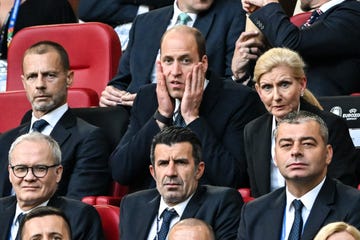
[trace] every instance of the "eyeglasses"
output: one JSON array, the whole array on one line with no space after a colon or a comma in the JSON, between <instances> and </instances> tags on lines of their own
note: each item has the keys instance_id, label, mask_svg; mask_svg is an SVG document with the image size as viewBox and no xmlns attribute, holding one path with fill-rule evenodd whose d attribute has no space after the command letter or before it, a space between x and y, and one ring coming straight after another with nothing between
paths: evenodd
<instances>
[{"instance_id":1,"label":"eyeglasses","mask_svg":"<svg viewBox=\"0 0 360 240\"><path fill-rule=\"evenodd\" d=\"M33 175L38 178L42 178L46 176L48 172L48 169L51 168L59 166L61 164L55 164L50 166L42 165L36 165L32 167L29 167L25 165L18 165L14 166L10 165L11 168L15 176L19 178L23 178L28 174L28 170L31 169Z\"/></svg>"}]
</instances>

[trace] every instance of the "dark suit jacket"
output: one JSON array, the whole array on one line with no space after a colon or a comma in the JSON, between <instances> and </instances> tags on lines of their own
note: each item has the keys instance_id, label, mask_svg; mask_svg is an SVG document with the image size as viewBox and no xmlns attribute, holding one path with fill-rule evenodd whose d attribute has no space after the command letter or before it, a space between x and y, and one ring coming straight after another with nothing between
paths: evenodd
<instances>
[{"instance_id":1,"label":"dark suit jacket","mask_svg":"<svg viewBox=\"0 0 360 240\"><path fill-rule=\"evenodd\" d=\"M69 109L60 119L54 128L50 135L57 141L60 146L62 154L62 163L64 170L60 184L57 193L60 195L78 199L88 195L104 195L108 194L110 183L110 176L108 167L109 147L105 136L101 130L79 118L75 117ZM13 141L19 136L28 132L30 127L30 122L26 123L1 135L0 136L0 193L1 197L10 195L11 185L8 178L8 152Z\"/></svg>"},{"instance_id":2,"label":"dark suit jacket","mask_svg":"<svg viewBox=\"0 0 360 240\"><path fill-rule=\"evenodd\" d=\"M250 184L252 196L257 197L270 192L270 179L271 155L271 139L272 115L267 113L245 125L244 137L247 168L250 180ZM301 110L305 110L318 115L325 121L329 129L329 143L333 146L334 152L333 158L328 170L328 176L339 179L344 183L353 186L357 186L354 170L358 160L356 154L356 152L345 121L341 118L331 113L324 111L322 111L303 100L301 100L300 106Z\"/></svg>"},{"instance_id":3,"label":"dark suit jacket","mask_svg":"<svg viewBox=\"0 0 360 240\"><path fill-rule=\"evenodd\" d=\"M323 225L336 221L343 221L352 225L359 229L360 227L360 191L345 185L335 180L327 178L318 195L310 212L310 214L304 226L303 234L300 240L312 240ZM284 210L286 203L286 197L285 188L282 188L256 199L244 205L242 209L241 218L238 233L238 240L258 240L263 239L272 240L276 240L280 239L282 228Z\"/></svg>"},{"instance_id":4,"label":"dark suit jacket","mask_svg":"<svg viewBox=\"0 0 360 240\"><path fill-rule=\"evenodd\" d=\"M309 28L305 30L300 30L296 26L291 24L288 18L281 8L280 4L275 3L269 4L263 7L251 14L250 18L264 34L269 42L274 47L287 47L296 51L303 57L308 67L307 75L308 81L307 87L317 96L328 95L347 95L354 92L360 92L360 49L359 45L360 33L360 2L353 0L346 0L346 1L331 8L319 17L319 19Z\"/></svg>"},{"instance_id":5,"label":"dark suit jacket","mask_svg":"<svg viewBox=\"0 0 360 240\"><path fill-rule=\"evenodd\" d=\"M200 186L186 207L180 219L193 218L197 218L203 220L212 226L217 239L235 239L240 218L240 214L243 201L240 194L234 189L221 187L207 186ZM157 214L160 202L160 195L156 189L149 189L125 196L121 201L120 212L120 227L121 239L146 239L149 233L152 224Z\"/></svg>"},{"instance_id":6,"label":"dark suit jacket","mask_svg":"<svg viewBox=\"0 0 360 240\"><path fill-rule=\"evenodd\" d=\"M202 144L203 150L203 156L206 166L202 182L207 184L237 187L248 184L248 180L246 174L243 135L244 126L251 120L264 113L264 108L256 92L249 88L236 83L232 81L220 80L216 77L208 76L209 82L205 90L199 113L200 117L192 122L188 126L199 138ZM155 84L151 84L141 89L138 94L133 105L128 129L124 136L110 158L113 179L124 185L130 185L136 189L142 189L156 186L151 176L149 171L150 159L150 148L152 139L160 130L153 116L158 107Z\"/></svg>"},{"instance_id":7,"label":"dark suit jacket","mask_svg":"<svg viewBox=\"0 0 360 240\"><path fill-rule=\"evenodd\" d=\"M137 92L141 86L146 84L151 83L151 75L160 46L160 40L163 34L166 30L173 15L173 6L167 6L138 16L134 22L130 33L128 46L121 58L117 75L109 84L121 89L126 89L131 92ZM206 40L206 50L209 61L209 68L220 76L232 76L231 64L236 40L245 27L245 14L241 6L241 0L223 0L214 2L210 9L198 15L196 20L193 26L201 31Z\"/></svg>"},{"instance_id":8,"label":"dark suit jacket","mask_svg":"<svg viewBox=\"0 0 360 240\"><path fill-rule=\"evenodd\" d=\"M137 15L138 9L140 5L145 5L151 8L159 8L168 5L173 4L174 0L115 0L80 0L79 4L78 9L79 18L84 21L97 21L101 22L106 23L114 27L121 24L132 22Z\"/></svg>"},{"instance_id":9,"label":"dark suit jacket","mask_svg":"<svg viewBox=\"0 0 360 240\"><path fill-rule=\"evenodd\" d=\"M102 229L101 221L99 216L95 208L79 201L63 197L53 196L49 201L47 206L55 207L63 211L70 223L71 227L72 235L72 239L77 240L99 240L104 239ZM0 239L4 240L8 240L13 219L15 214L17 201L15 196L10 196L8 197L0 198L0 224L2 229L0 232Z\"/></svg>"}]
</instances>

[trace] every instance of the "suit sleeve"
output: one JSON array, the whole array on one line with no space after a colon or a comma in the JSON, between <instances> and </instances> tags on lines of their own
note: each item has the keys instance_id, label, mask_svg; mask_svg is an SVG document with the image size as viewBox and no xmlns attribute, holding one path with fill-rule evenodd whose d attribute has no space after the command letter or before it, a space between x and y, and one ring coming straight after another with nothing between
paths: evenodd
<instances>
[{"instance_id":1,"label":"suit sleeve","mask_svg":"<svg viewBox=\"0 0 360 240\"><path fill-rule=\"evenodd\" d=\"M108 164L109 152L109 148L108 143L104 135L98 127L89 132L86 136L80 143L76 149L74 158L76 158L75 164L73 167L73 171L70 177L66 196L71 198L80 199L85 196L92 195L107 195L109 190L110 180Z\"/></svg>"},{"instance_id":2,"label":"suit sleeve","mask_svg":"<svg viewBox=\"0 0 360 240\"><path fill-rule=\"evenodd\" d=\"M247 227L245 215L246 215L245 210L246 212L247 203L245 203L242 208L241 213L240 222L237 233L237 240L246 240L251 239L248 236L247 231Z\"/></svg>"},{"instance_id":3,"label":"suit sleeve","mask_svg":"<svg viewBox=\"0 0 360 240\"><path fill-rule=\"evenodd\" d=\"M324 59L327 57L345 57L358 56L360 53L360 48L352 47L358 45L358 39L360 39L360 9L357 1L352 1L355 3L340 6L321 21L314 23L311 28L301 30L292 24L278 3L271 3L259 9L249 16L253 22L264 34L272 47L286 47L294 50L298 52L305 58L320 58Z\"/></svg>"},{"instance_id":4,"label":"suit sleeve","mask_svg":"<svg viewBox=\"0 0 360 240\"><path fill-rule=\"evenodd\" d=\"M147 175L150 175L149 171L150 159L150 147L153 138L160 130L155 120L150 116L143 125L140 119L145 119L144 114L146 102L142 99L148 99L140 92L143 90L140 90L135 100L133 105L128 128L125 134L116 148L110 156L110 161L113 179L124 185L130 185L139 180L139 181Z\"/></svg>"}]
</instances>

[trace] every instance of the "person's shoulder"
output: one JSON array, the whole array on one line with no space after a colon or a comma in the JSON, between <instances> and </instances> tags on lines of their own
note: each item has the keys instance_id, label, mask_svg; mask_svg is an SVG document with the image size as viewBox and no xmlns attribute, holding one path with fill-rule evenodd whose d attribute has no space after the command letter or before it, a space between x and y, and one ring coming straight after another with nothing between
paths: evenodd
<instances>
[{"instance_id":1,"label":"person's shoulder","mask_svg":"<svg viewBox=\"0 0 360 240\"><path fill-rule=\"evenodd\" d=\"M249 130L253 129L254 128L258 128L259 125L263 125L267 123L266 122L267 120L271 120L272 116L271 114L267 113L264 114L254 119L245 125L245 128Z\"/></svg>"},{"instance_id":2,"label":"person's shoulder","mask_svg":"<svg viewBox=\"0 0 360 240\"><path fill-rule=\"evenodd\" d=\"M122 206L124 203L125 205L129 204L133 205L137 205L141 203L145 203L145 204L150 200L154 199L155 197L159 196L159 193L156 188L152 188L154 189L150 189L142 190L132 193L126 195L122 198L121 202Z\"/></svg>"},{"instance_id":3,"label":"person's shoulder","mask_svg":"<svg viewBox=\"0 0 360 240\"><path fill-rule=\"evenodd\" d=\"M350 200L354 201L353 202L357 201L358 205L360 202L360 191L357 189L348 185L344 184L338 180L334 179L329 179L330 183L331 181L335 182L336 190L337 188L337 193L339 196L340 197Z\"/></svg>"},{"instance_id":4,"label":"person's shoulder","mask_svg":"<svg viewBox=\"0 0 360 240\"><path fill-rule=\"evenodd\" d=\"M145 20L149 18L157 18L159 16L166 14L168 14L173 11L173 5L168 5L170 6L167 6L155 9L152 10L143 14L138 15L136 18L140 20Z\"/></svg>"},{"instance_id":5,"label":"person's shoulder","mask_svg":"<svg viewBox=\"0 0 360 240\"><path fill-rule=\"evenodd\" d=\"M60 208L62 211L70 213L75 212L73 213L77 212L88 213L96 211L94 207L79 200L73 199L67 197L61 196L56 196L51 199L50 200L49 205Z\"/></svg>"},{"instance_id":6,"label":"person's shoulder","mask_svg":"<svg viewBox=\"0 0 360 240\"><path fill-rule=\"evenodd\" d=\"M246 202L247 208L254 209L268 208L270 205L271 204L275 203L279 203L279 201L285 200L285 187L282 187L271 192L256 198L253 200L247 203Z\"/></svg>"},{"instance_id":7,"label":"person's shoulder","mask_svg":"<svg viewBox=\"0 0 360 240\"><path fill-rule=\"evenodd\" d=\"M222 0L220 1L214 1L212 8L216 11L222 11L222 8L237 10L242 9L242 6L240 1L236 0Z\"/></svg>"},{"instance_id":8,"label":"person's shoulder","mask_svg":"<svg viewBox=\"0 0 360 240\"><path fill-rule=\"evenodd\" d=\"M205 185L201 185L198 190L201 194L202 191L206 198L216 198L223 199L223 198L227 199L232 196L233 197L241 197L241 195L238 191L237 189L228 187L221 186Z\"/></svg>"},{"instance_id":9,"label":"person's shoulder","mask_svg":"<svg viewBox=\"0 0 360 240\"><path fill-rule=\"evenodd\" d=\"M338 7L339 8L348 8L352 10L359 11L360 11L360 2L356 0L345 0L345 1L339 4Z\"/></svg>"}]
</instances>

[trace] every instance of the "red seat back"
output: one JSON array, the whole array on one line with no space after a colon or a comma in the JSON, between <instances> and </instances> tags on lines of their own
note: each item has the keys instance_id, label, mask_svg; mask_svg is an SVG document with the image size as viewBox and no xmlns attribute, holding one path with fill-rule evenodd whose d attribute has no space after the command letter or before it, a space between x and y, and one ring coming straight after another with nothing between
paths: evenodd
<instances>
[{"instance_id":1,"label":"red seat back","mask_svg":"<svg viewBox=\"0 0 360 240\"><path fill-rule=\"evenodd\" d=\"M19 90L23 90L23 88L20 77L22 73L22 60L25 50L33 44L40 41L47 40L53 41L62 45L68 53L70 61L70 66L74 73L74 80L72 88L89 88L95 90L99 97L106 86L109 80L116 74L121 53L121 48L119 39L115 31L107 24L91 22L80 24L81 23L63 24L47 25L28 27L21 30L15 35L9 47L8 62L7 84L6 91Z\"/></svg>"},{"instance_id":2,"label":"red seat back","mask_svg":"<svg viewBox=\"0 0 360 240\"><path fill-rule=\"evenodd\" d=\"M110 205L94 205L100 216L102 224L102 226L105 237L106 240L119 240L120 235L119 226L119 219L120 211L119 207L114 206Z\"/></svg>"}]
</instances>

